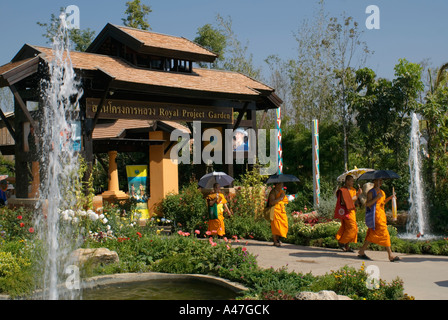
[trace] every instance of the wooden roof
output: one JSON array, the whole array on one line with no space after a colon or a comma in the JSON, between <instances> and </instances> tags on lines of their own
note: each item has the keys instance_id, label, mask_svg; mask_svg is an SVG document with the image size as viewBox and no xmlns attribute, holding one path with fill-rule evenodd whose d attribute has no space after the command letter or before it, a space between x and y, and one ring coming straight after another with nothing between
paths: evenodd
<instances>
[{"instance_id":1,"label":"wooden roof","mask_svg":"<svg viewBox=\"0 0 448 320\"><path fill-rule=\"evenodd\" d=\"M133 50L140 53L158 56L188 60L198 62L212 62L217 58L216 54L193 42L183 37L179 37L143 30L122 26L118 26L111 24L107 24L86 51L92 53L103 53L99 51L104 41L111 37L126 45Z\"/></svg>"},{"instance_id":2,"label":"wooden roof","mask_svg":"<svg viewBox=\"0 0 448 320\"><path fill-rule=\"evenodd\" d=\"M274 92L274 89L240 73L220 70L211 69L195 68L193 74L161 71L136 67L121 58L96 54L81 52L71 52L70 55L74 69L95 71L100 70L106 73L113 78L115 83L120 82L124 83L145 85L154 88L166 88L184 90L195 92L198 96L202 93L210 93L234 95L233 98L238 98L254 100L263 96L268 96ZM53 52L51 48L36 46L29 46L35 49L38 53L42 53L41 57L48 62L52 60Z\"/></svg>"},{"instance_id":3,"label":"wooden roof","mask_svg":"<svg viewBox=\"0 0 448 320\"><path fill-rule=\"evenodd\" d=\"M276 95L274 89L241 73L212 69L194 68L191 73L183 72L165 71L139 67L118 56L102 54L97 51L106 40L114 36L116 41L142 53L166 54L166 56L181 55L193 55L192 61L205 61L216 58L215 54L185 38L177 37L125 27L108 24L92 43L87 52L70 52L73 67L84 77L103 79L104 75L111 79L110 89L130 93L138 93L155 96L163 96L214 101L236 101L240 104L250 102L250 109L264 110L277 108L282 104L282 100ZM37 72L39 64L42 60L50 62L53 56L52 48L25 44L15 56L10 63L0 67L0 87L11 85Z\"/></svg>"}]
</instances>

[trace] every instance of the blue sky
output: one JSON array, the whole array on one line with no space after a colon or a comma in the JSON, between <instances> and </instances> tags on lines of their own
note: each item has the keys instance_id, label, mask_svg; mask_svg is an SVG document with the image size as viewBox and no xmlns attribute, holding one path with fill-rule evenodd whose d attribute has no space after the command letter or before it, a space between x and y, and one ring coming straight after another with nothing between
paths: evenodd
<instances>
[{"instance_id":1,"label":"blue sky","mask_svg":"<svg viewBox=\"0 0 448 320\"><path fill-rule=\"evenodd\" d=\"M272 54L276 54L285 59L294 57L296 42L293 36L305 18L311 18L317 7L317 0L219 0L142 0L154 10L149 16L152 31L194 39L198 28L207 23L215 23L216 14L232 18L234 31L243 43L247 41L255 63L263 67L263 59ZM326 10L333 16L338 16L343 13L354 17L364 30L363 39L375 53L367 62L367 66L373 69L379 76L391 79L393 75L393 69L399 58L405 58L412 62L420 62L424 59L430 59L431 66L436 67L448 61L448 20L446 16L448 9L448 1L444 0L326 0ZM45 40L42 36L43 28L37 26L36 21L48 22L51 13L57 13L61 6L76 5L81 9L81 28L90 28L98 34L107 23L122 24L126 0L57 0L26 1L22 0L0 0L0 65L8 63L24 44L46 45ZM378 5L380 12L380 30L368 30L364 25L368 16L365 12L367 5Z\"/></svg>"}]
</instances>

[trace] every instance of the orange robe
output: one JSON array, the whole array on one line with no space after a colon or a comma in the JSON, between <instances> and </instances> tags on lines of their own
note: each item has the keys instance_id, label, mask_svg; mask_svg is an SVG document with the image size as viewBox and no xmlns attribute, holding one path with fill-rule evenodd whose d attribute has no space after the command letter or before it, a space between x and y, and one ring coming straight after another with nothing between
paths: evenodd
<instances>
[{"instance_id":1,"label":"orange robe","mask_svg":"<svg viewBox=\"0 0 448 320\"><path fill-rule=\"evenodd\" d=\"M385 192L381 190L382 195L381 199L377 201L376 205L375 216L375 230L368 228L366 238L367 241L383 246L389 247L391 246L390 235L387 228L387 220L384 208L385 204L386 197Z\"/></svg>"},{"instance_id":2,"label":"orange robe","mask_svg":"<svg viewBox=\"0 0 448 320\"><path fill-rule=\"evenodd\" d=\"M341 226L338 231L336 235L336 239L337 239L339 243L346 244L351 242L353 243L357 243L358 229L356 218L356 209L354 209L349 211L349 215L348 219L341 219ZM350 188L349 191L351 198L355 197L357 192L355 188Z\"/></svg>"},{"instance_id":3,"label":"orange robe","mask_svg":"<svg viewBox=\"0 0 448 320\"><path fill-rule=\"evenodd\" d=\"M225 234L225 226L223 213L224 209L223 205L227 203L227 201L225 197L222 193L219 193L219 199L217 203L218 219L209 220L208 223L208 231L210 231L212 235L224 236ZM208 196L207 195L207 200L211 200L216 198L217 197L216 193L213 193Z\"/></svg>"},{"instance_id":4,"label":"orange robe","mask_svg":"<svg viewBox=\"0 0 448 320\"><path fill-rule=\"evenodd\" d=\"M288 221L286 213L285 206L289 202L285 194L285 197L275 205L274 214L274 218L272 222L271 220L271 231L273 235L277 235L281 237L286 238L288 230ZM277 193L276 196L277 198Z\"/></svg>"}]
</instances>

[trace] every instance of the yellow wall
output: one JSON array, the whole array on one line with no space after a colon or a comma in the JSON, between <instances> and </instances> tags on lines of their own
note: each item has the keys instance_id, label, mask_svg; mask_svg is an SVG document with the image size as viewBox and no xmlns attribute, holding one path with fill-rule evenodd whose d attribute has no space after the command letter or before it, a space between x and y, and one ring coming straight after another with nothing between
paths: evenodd
<instances>
[{"instance_id":1,"label":"yellow wall","mask_svg":"<svg viewBox=\"0 0 448 320\"><path fill-rule=\"evenodd\" d=\"M150 146L149 157L149 168L150 190L150 198L148 201L148 208L151 216L156 208L156 207L167 194L172 193L178 193L178 167L177 163L173 163L170 158L170 151L169 149L165 155L164 152L165 148L170 144L170 134L162 131L149 132L149 139L162 140L167 141L161 145L154 145Z\"/></svg>"}]
</instances>

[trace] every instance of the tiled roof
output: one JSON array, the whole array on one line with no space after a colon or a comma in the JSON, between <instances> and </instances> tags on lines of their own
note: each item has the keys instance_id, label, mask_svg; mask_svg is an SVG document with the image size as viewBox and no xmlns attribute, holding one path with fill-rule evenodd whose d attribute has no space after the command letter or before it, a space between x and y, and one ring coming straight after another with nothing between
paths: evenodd
<instances>
[{"instance_id":1,"label":"tiled roof","mask_svg":"<svg viewBox=\"0 0 448 320\"><path fill-rule=\"evenodd\" d=\"M93 134L93 139L120 138L126 130L133 129L148 128L154 126L154 121L150 120L134 120L120 119L111 123L98 123L95 127Z\"/></svg>"},{"instance_id":2,"label":"tiled roof","mask_svg":"<svg viewBox=\"0 0 448 320\"><path fill-rule=\"evenodd\" d=\"M6 64L2 66L0 66L0 75L10 71L26 62L27 62L33 59L34 58L30 58L21 61L11 62Z\"/></svg>"},{"instance_id":3,"label":"tiled roof","mask_svg":"<svg viewBox=\"0 0 448 320\"><path fill-rule=\"evenodd\" d=\"M135 38L144 44L145 46L163 49L185 52L199 54L208 56L216 58L218 56L216 54L189 40L185 38L162 34L138 29L131 28L123 26L114 26Z\"/></svg>"},{"instance_id":4,"label":"tiled roof","mask_svg":"<svg viewBox=\"0 0 448 320\"><path fill-rule=\"evenodd\" d=\"M70 55L74 69L95 70L100 69L112 76L118 81L181 89L210 92L236 94L254 96L261 95L257 90L273 92L273 89L240 73L234 72L196 68L193 74L178 73L153 70L135 67L124 60L120 58L109 56L89 53L77 52L71 52ZM52 49L44 47L34 46L32 47L45 54L45 59L49 61L52 56Z\"/></svg>"},{"instance_id":5,"label":"tiled roof","mask_svg":"<svg viewBox=\"0 0 448 320\"><path fill-rule=\"evenodd\" d=\"M98 123L95 127L93 134L93 139L105 139L122 138L126 130L152 128L156 121L150 120L138 120L120 119L113 122L102 123ZM175 129L181 130L188 133L190 132L189 129L179 123L172 121L159 121L161 122L174 130Z\"/></svg>"}]
</instances>

